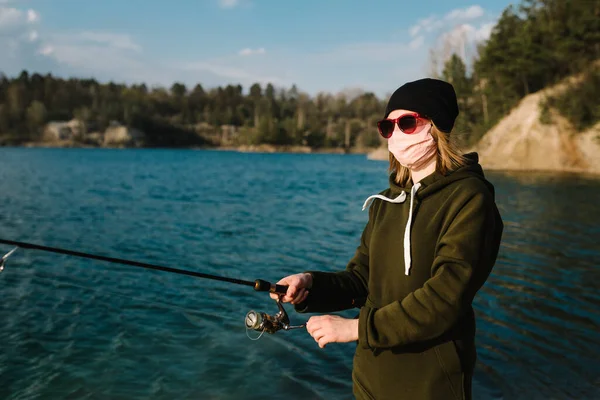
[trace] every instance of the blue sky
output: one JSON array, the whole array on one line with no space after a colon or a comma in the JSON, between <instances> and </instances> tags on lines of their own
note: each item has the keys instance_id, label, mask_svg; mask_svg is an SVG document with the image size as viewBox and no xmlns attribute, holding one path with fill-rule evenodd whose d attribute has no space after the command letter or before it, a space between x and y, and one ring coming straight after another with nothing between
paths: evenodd
<instances>
[{"instance_id":1,"label":"blue sky","mask_svg":"<svg viewBox=\"0 0 600 400\"><path fill-rule=\"evenodd\" d=\"M468 1L328 0L101 0L0 0L0 71L12 77L23 69L66 77L93 77L99 80L167 86L178 80L190 87L200 82L206 88L229 84L242 84L246 90L254 82L290 88L292 84L311 95L324 91L333 93L360 88L384 96L403 83L430 74L430 49L442 60L454 50L471 61L475 43L486 39L500 13L511 3L505 0Z\"/></svg>"}]
</instances>

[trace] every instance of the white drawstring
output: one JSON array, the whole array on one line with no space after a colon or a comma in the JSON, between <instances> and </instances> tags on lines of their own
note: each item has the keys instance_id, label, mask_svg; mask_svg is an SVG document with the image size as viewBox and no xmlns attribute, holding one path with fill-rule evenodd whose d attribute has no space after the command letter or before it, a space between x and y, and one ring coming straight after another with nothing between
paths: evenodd
<instances>
[{"instance_id":1,"label":"white drawstring","mask_svg":"<svg viewBox=\"0 0 600 400\"><path fill-rule=\"evenodd\" d=\"M413 214L414 197L416 193L421 186L421 183L417 183L412 187L411 192L410 206L408 219L404 235L404 249L405 271L405 275L409 275L411 264L411 233ZM403 190L400 195L393 199L384 196L379 194L370 196L366 199L361 210L365 210L369 202L374 199L378 198L391 203L402 203L406 200L407 194Z\"/></svg>"},{"instance_id":2,"label":"white drawstring","mask_svg":"<svg viewBox=\"0 0 600 400\"><path fill-rule=\"evenodd\" d=\"M416 183L411 190L411 197L409 213L408 221L406 226L404 238L404 248L405 270L405 275L409 275L409 273L411 266L411 232L413 213L413 205L414 195L420 187L421 183Z\"/></svg>"},{"instance_id":3,"label":"white drawstring","mask_svg":"<svg viewBox=\"0 0 600 400\"><path fill-rule=\"evenodd\" d=\"M402 203L405 201L406 197L406 192L402 191L400 195L393 199L391 199L379 194L370 196L366 199L363 205L362 210L365 210L369 202L375 198L377 198L393 203Z\"/></svg>"}]
</instances>

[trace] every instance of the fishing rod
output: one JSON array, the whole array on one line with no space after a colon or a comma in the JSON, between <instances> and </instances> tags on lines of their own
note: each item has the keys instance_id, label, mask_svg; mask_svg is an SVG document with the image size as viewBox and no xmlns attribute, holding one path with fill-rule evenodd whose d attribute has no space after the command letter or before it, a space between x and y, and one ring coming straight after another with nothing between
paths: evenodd
<instances>
[{"instance_id":1,"label":"fishing rod","mask_svg":"<svg viewBox=\"0 0 600 400\"><path fill-rule=\"evenodd\" d=\"M249 311L246 316L245 321L246 328L263 332L274 333L280 330L290 330L304 327L305 325L292 326L288 316L280 300L281 296L285 294L289 286L284 285L273 284L265 280L259 279L251 281L226 277L182 269L163 266L135 261L92 254L65 249L45 246L24 242L0 239L0 244L15 246L12 250L5 254L0 260L0 272L5 268L6 260L19 248L37 250L83 258L91 259L113 263L127 265L145 269L149 269L206 279L216 280L241 285L249 286L253 287L255 291L262 292L268 292L280 295L275 300L280 311L274 315L270 315L263 312Z\"/></svg>"}]
</instances>

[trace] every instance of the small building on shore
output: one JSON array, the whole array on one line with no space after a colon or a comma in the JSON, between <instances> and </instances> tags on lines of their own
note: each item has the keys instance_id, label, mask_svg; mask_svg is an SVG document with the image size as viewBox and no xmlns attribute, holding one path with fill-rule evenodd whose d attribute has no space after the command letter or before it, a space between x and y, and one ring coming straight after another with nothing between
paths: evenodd
<instances>
[{"instance_id":1,"label":"small building on shore","mask_svg":"<svg viewBox=\"0 0 600 400\"><path fill-rule=\"evenodd\" d=\"M146 135L143 132L136 129L125 126L113 121L104 133L103 145L107 147L119 146L136 147L142 146Z\"/></svg>"},{"instance_id":2,"label":"small building on shore","mask_svg":"<svg viewBox=\"0 0 600 400\"><path fill-rule=\"evenodd\" d=\"M79 137L85 133L85 125L81 120L75 119L68 121L53 121L48 123L45 128L43 134L44 140L51 141L59 141L72 140Z\"/></svg>"},{"instance_id":3,"label":"small building on shore","mask_svg":"<svg viewBox=\"0 0 600 400\"><path fill-rule=\"evenodd\" d=\"M62 145L75 145L80 144L88 146L105 147L139 147L144 145L146 135L141 131L123 125L117 121L111 121L107 129L103 132L97 130L94 124L88 124L83 121L77 119L73 119L69 121L53 121L48 123L44 128L43 137L44 142Z\"/></svg>"}]
</instances>

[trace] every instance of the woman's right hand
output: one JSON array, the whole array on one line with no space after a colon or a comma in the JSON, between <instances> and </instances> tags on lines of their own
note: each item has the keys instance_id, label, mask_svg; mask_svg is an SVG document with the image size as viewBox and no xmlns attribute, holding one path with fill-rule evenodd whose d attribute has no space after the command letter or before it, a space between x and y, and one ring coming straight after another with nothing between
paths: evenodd
<instances>
[{"instance_id":1,"label":"woman's right hand","mask_svg":"<svg viewBox=\"0 0 600 400\"><path fill-rule=\"evenodd\" d=\"M280 285L287 285L288 287L286 294L280 298L283 303L290 302L292 304L298 304L304 301L309 294L309 290L312 286L312 275L308 273L300 273L285 277L276 283ZM270 297L273 299L277 299L279 295L271 292Z\"/></svg>"}]
</instances>

